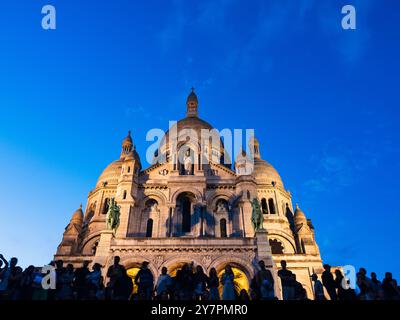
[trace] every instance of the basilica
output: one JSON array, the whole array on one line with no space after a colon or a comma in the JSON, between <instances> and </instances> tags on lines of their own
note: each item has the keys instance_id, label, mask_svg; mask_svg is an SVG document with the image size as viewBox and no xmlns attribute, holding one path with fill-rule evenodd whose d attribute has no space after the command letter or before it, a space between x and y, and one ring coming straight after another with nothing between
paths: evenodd
<instances>
[{"instance_id":1,"label":"basilica","mask_svg":"<svg viewBox=\"0 0 400 320\"><path fill-rule=\"evenodd\" d=\"M298 206L293 207L290 193L285 187L279 174L270 163L262 159L260 145L255 136L250 139L247 155L244 150L232 162L217 131L210 124L199 117L198 99L193 89L187 99L186 117L175 123L165 134L156 152L151 166L143 168L130 133L123 141L120 157L108 165L101 174L93 190L89 192L85 209L81 206L73 215L63 234L62 240L54 257L79 268L84 261L101 264L104 271L112 264L114 256L119 256L129 275L134 277L143 261L148 261L150 269L156 280L163 266L167 267L169 274L174 275L186 262L202 266L206 274L213 266L220 275L227 264L232 266L235 276L235 283L238 289L249 289L250 282L257 270L257 262L262 259L274 275L276 295L281 298L281 289L277 274L281 260L287 260L287 266L296 276L306 290L309 298L314 296L310 277L313 273L322 274L322 262L318 246L315 240L313 225ZM254 200L259 204L261 215L261 227L256 228L253 222ZM210 139L202 139L204 132L211 132ZM110 216L114 211L118 216Z\"/></svg>"}]
</instances>

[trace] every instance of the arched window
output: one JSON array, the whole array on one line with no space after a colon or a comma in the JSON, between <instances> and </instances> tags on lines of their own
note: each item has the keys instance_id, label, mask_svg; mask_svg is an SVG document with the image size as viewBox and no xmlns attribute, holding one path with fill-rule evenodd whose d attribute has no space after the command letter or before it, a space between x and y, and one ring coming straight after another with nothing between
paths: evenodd
<instances>
[{"instance_id":1,"label":"arched window","mask_svg":"<svg viewBox=\"0 0 400 320\"><path fill-rule=\"evenodd\" d=\"M267 202L265 198L262 198L261 202L262 210L263 214L268 214L268 207Z\"/></svg>"},{"instance_id":2,"label":"arched window","mask_svg":"<svg viewBox=\"0 0 400 320\"><path fill-rule=\"evenodd\" d=\"M131 167L130 169L130 165L129 167L128 165L127 172L130 173Z\"/></svg>"},{"instance_id":3,"label":"arched window","mask_svg":"<svg viewBox=\"0 0 400 320\"><path fill-rule=\"evenodd\" d=\"M109 198L106 198L104 201L103 207L102 214L107 214L108 210L109 210L110 200Z\"/></svg>"},{"instance_id":4,"label":"arched window","mask_svg":"<svg viewBox=\"0 0 400 320\"><path fill-rule=\"evenodd\" d=\"M127 196L127 192L126 189L123 193L123 199L125 200Z\"/></svg>"},{"instance_id":5,"label":"arched window","mask_svg":"<svg viewBox=\"0 0 400 320\"><path fill-rule=\"evenodd\" d=\"M227 233L226 218L225 220L224 218L220 220L220 233L222 238L226 238L227 237Z\"/></svg>"},{"instance_id":6,"label":"arched window","mask_svg":"<svg viewBox=\"0 0 400 320\"><path fill-rule=\"evenodd\" d=\"M152 219L148 219L147 224L146 233L146 237L152 237L153 225L153 221Z\"/></svg>"},{"instance_id":7,"label":"arched window","mask_svg":"<svg viewBox=\"0 0 400 320\"><path fill-rule=\"evenodd\" d=\"M189 233L191 230L191 202L189 198L187 197L183 197L181 202L182 216L182 232L185 233Z\"/></svg>"},{"instance_id":8,"label":"arched window","mask_svg":"<svg viewBox=\"0 0 400 320\"><path fill-rule=\"evenodd\" d=\"M274 202L272 198L271 197L268 201L269 210L270 214L274 214L276 213L275 206Z\"/></svg>"},{"instance_id":9,"label":"arched window","mask_svg":"<svg viewBox=\"0 0 400 320\"><path fill-rule=\"evenodd\" d=\"M283 254L284 252L284 248L281 242L276 239L270 239L269 242L271 249L272 254Z\"/></svg>"},{"instance_id":10,"label":"arched window","mask_svg":"<svg viewBox=\"0 0 400 320\"><path fill-rule=\"evenodd\" d=\"M249 190L247 190L247 199L250 200L251 196Z\"/></svg>"}]
</instances>

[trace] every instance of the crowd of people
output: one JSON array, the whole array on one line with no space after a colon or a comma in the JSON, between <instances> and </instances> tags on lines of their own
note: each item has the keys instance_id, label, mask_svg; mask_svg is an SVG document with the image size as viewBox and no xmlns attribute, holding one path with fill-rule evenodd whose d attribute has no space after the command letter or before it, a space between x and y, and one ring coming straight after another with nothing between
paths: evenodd
<instances>
[{"instance_id":1,"label":"crowd of people","mask_svg":"<svg viewBox=\"0 0 400 320\"><path fill-rule=\"evenodd\" d=\"M55 271L55 287L44 288L42 284L44 275L41 270L31 265L24 270L18 266L18 260L14 256L9 262L0 254L0 300L152 300L277 300L274 278L270 270L266 268L264 261L258 261L258 270L250 283L249 290L239 289L235 282L235 275L230 265L226 266L224 271L220 277L213 267L207 276L202 267L192 264L185 264L178 270L174 276L169 275L167 268L163 267L156 283L148 262L144 261L134 278L130 277L118 256L114 257L114 263L108 268L105 280L102 274L102 266L96 262L89 270L89 262L85 262L82 267L74 269L72 264L64 265L63 261L59 260L51 263ZM324 271L319 281L317 273L312 275L314 295L315 300L348 300L400 300L400 291L396 281L388 271L381 283L374 272L369 278L365 269L361 267L357 275L356 288L351 288L340 270L334 270L335 278L329 265L324 265ZM281 284L283 300L308 300L306 289L298 282L294 273L287 269L286 261L281 261L281 267L277 274Z\"/></svg>"}]
</instances>

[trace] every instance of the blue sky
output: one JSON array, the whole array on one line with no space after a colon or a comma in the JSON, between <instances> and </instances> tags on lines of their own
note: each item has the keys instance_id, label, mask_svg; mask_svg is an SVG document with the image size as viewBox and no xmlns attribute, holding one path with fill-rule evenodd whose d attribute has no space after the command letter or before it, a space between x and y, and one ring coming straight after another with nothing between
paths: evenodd
<instances>
[{"instance_id":1,"label":"blue sky","mask_svg":"<svg viewBox=\"0 0 400 320\"><path fill-rule=\"evenodd\" d=\"M277 1L77 1L8 1L2 1L0 15L0 32L2 47L0 51L0 200L0 250L5 256L18 255L22 265L47 263L51 260L71 215L86 198L103 169L119 156L121 142L130 128L143 162L149 142L144 141L147 131L153 128L168 128L168 120L178 120L185 115L185 99L191 86L195 86L200 102L200 116L217 128L254 128L261 145L262 157L274 165L281 175L286 186L316 228L316 235L324 261L334 265L352 264L376 271L380 277L388 270L400 277L400 261L398 249L399 215L398 205L400 168L398 159L400 155L398 140L400 52L400 4L396 1ZM57 8L57 30L46 31L41 28L41 7L49 2ZM351 3L357 9L357 30L341 29L341 6Z\"/></svg>"}]
</instances>

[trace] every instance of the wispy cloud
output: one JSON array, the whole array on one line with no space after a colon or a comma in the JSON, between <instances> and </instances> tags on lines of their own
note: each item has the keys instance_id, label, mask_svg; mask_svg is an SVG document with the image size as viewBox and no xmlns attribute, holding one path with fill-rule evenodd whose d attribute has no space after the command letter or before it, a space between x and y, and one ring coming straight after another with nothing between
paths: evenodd
<instances>
[{"instance_id":1,"label":"wispy cloud","mask_svg":"<svg viewBox=\"0 0 400 320\"><path fill-rule=\"evenodd\" d=\"M325 145L324 149L319 153L313 154L310 158L310 163L314 168L312 177L304 182L305 190L313 192L307 194L323 192L329 190L333 191L350 186L357 182L360 176L367 171L379 166L385 158L399 152L399 148L394 145L391 139L382 137L378 139L371 139L367 133L362 141L361 139L358 144L347 148L340 142L333 140Z\"/></svg>"},{"instance_id":2,"label":"wispy cloud","mask_svg":"<svg viewBox=\"0 0 400 320\"><path fill-rule=\"evenodd\" d=\"M147 110L141 105L139 105L135 107L127 107L125 108L125 112L126 116L131 116L135 115L136 116L140 115L146 118L150 118L151 114L148 110Z\"/></svg>"}]
</instances>

